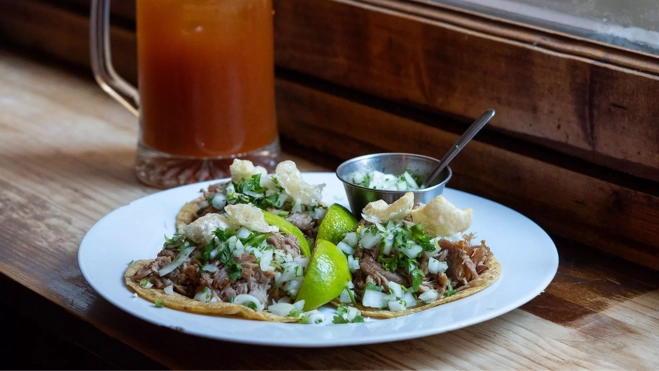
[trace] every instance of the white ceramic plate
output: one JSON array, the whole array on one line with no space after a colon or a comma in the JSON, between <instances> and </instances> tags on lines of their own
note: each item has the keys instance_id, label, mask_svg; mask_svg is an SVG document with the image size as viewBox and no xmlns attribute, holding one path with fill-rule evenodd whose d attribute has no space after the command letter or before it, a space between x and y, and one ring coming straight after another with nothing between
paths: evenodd
<instances>
[{"instance_id":1,"label":"white ceramic plate","mask_svg":"<svg viewBox=\"0 0 659 371\"><path fill-rule=\"evenodd\" d=\"M164 241L164 235L171 236L175 230L175 216L184 203L198 197L200 189L215 181L190 185L164 191L139 199L113 211L96 223L87 233L81 243L78 254L79 265L86 280L101 296L125 311L146 321L194 335L235 342L280 346L319 347L365 344L403 340L436 334L461 328L491 319L519 307L541 293L552 280L557 270L558 256L554 243L542 229L526 217L506 207L486 199L456 190L446 189L443 195L459 208L471 207L474 211L474 221L469 231L476 233L479 239L485 239L502 266L502 276L488 288L471 296L418 313L393 319L371 321L366 323L331 325L331 307L322 307L330 320L330 324L322 326L276 323L226 318L188 313L165 308L156 308L153 303L135 296L123 283L123 275L128 263L134 260L155 258ZM324 200L327 204L338 203L349 207L342 184L333 173L303 173L305 180L312 184L325 183Z\"/></svg>"}]
</instances>

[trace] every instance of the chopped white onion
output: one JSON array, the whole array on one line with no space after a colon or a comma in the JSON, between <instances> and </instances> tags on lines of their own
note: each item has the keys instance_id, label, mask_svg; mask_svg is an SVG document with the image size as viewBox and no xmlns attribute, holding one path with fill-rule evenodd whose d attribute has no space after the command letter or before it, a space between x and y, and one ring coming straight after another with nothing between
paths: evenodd
<instances>
[{"instance_id":1,"label":"chopped white onion","mask_svg":"<svg viewBox=\"0 0 659 371\"><path fill-rule=\"evenodd\" d=\"M412 293L408 292L405 292L401 299L402 300L406 302L408 308L409 307L413 307L417 305L417 301L414 297Z\"/></svg>"},{"instance_id":2,"label":"chopped white onion","mask_svg":"<svg viewBox=\"0 0 659 371\"><path fill-rule=\"evenodd\" d=\"M419 299L425 303L427 304L436 301L439 295L437 291L433 289L434 290L429 290L419 295Z\"/></svg>"},{"instance_id":3,"label":"chopped white onion","mask_svg":"<svg viewBox=\"0 0 659 371\"><path fill-rule=\"evenodd\" d=\"M378 234L365 233L359 242L362 248L369 249L376 245L382 240L382 236Z\"/></svg>"},{"instance_id":4,"label":"chopped white onion","mask_svg":"<svg viewBox=\"0 0 659 371\"><path fill-rule=\"evenodd\" d=\"M315 325L320 325L325 323L326 321L325 315L317 310L313 310L303 314L303 316L307 318L307 320L308 324Z\"/></svg>"},{"instance_id":5,"label":"chopped white onion","mask_svg":"<svg viewBox=\"0 0 659 371\"><path fill-rule=\"evenodd\" d=\"M448 269L448 265L447 262L441 262L436 259L431 257L428 262L428 271L431 273L436 274L439 272L444 272Z\"/></svg>"},{"instance_id":6,"label":"chopped white onion","mask_svg":"<svg viewBox=\"0 0 659 371\"><path fill-rule=\"evenodd\" d=\"M282 207L286 201L289 197L288 195L284 193L280 193L278 198L277 205L278 207Z\"/></svg>"},{"instance_id":7,"label":"chopped white onion","mask_svg":"<svg viewBox=\"0 0 659 371\"><path fill-rule=\"evenodd\" d=\"M284 317L288 316L288 315L291 311L295 309L294 305L289 303L279 303L268 306L268 311L273 314Z\"/></svg>"},{"instance_id":8,"label":"chopped white onion","mask_svg":"<svg viewBox=\"0 0 659 371\"><path fill-rule=\"evenodd\" d=\"M217 194L213 197L212 201L212 205L215 209L220 210L222 210L226 205L226 196L222 194Z\"/></svg>"},{"instance_id":9,"label":"chopped white onion","mask_svg":"<svg viewBox=\"0 0 659 371\"><path fill-rule=\"evenodd\" d=\"M410 189L414 190L419 189L419 186L418 185L411 175L406 171L403 173L405 179L408 184Z\"/></svg>"},{"instance_id":10,"label":"chopped white onion","mask_svg":"<svg viewBox=\"0 0 659 371\"><path fill-rule=\"evenodd\" d=\"M236 237L237 237L240 239L244 239L248 238L251 234L252 232L249 230L243 227L240 227L236 233Z\"/></svg>"},{"instance_id":11,"label":"chopped white onion","mask_svg":"<svg viewBox=\"0 0 659 371\"><path fill-rule=\"evenodd\" d=\"M240 294L235 297L233 303L236 304L240 305L249 306L250 302L256 309L255 310L256 312L260 312L263 310L264 306L257 298L251 295L247 294Z\"/></svg>"},{"instance_id":12,"label":"chopped white onion","mask_svg":"<svg viewBox=\"0 0 659 371\"><path fill-rule=\"evenodd\" d=\"M352 247L354 247L356 246L358 241L358 237L356 232L351 232L347 234L342 241Z\"/></svg>"},{"instance_id":13,"label":"chopped white onion","mask_svg":"<svg viewBox=\"0 0 659 371\"><path fill-rule=\"evenodd\" d=\"M196 294L193 299L202 302L209 302L211 299L211 292L209 288L208 287L204 287L204 289Z\"/></svg>"},{"instance_id":14,"label":"chopped white onion","mask_svg":"<svg viewBox=\"0 0 659 371\"><path fill-rule=\"evenodd\" d=\"M296 310L302 311L304 307L305 301L306 300L302 300L298 301L293 304Z\"/></svg>"},{"instance_id":15,"label":"chopped white onion","mask_svg":"<svg viewBox=\"0 0 659 371\"><path fill-rule=\"evenodd\" d=\"M385 241L383 246L382 249L382 254L386 255L390 254L391 250L393 246L393 236L389 236L383 241Z\"/></svg>"},{"instance_id":16,"label":"chopped white onion","mask_svg":"<svg viewBox=\"0 0 659 371\"><path fill-rule=\"evenodd\" d=\"M355 251L354 250L351 246L347 244L342 241L340 241L339 243L338 241L337 247L346 254L349 255L355 254L354 253Z\"/></svg>"},{"instance_id":17,"label":"chopped white onion","mask_svg":"<svg viewBox=\"0 0 659 371\"><path fill-rule=\"evenodd\" d=\"M353 273L357 270L360 269L359 260L358 258L354 258L352 255L348 256L348 265L351 273Z\"/></svg>"},{"instance_id":18,"label":"chopped white onion","mask_svg":"<svg viewBox=\"0 0 659 371\"><path fill-rule=\"evenodd\" d=\"M378 308L386 308L389 301L392 300L396 300L395 295L388 295L382 292L377 291L373 290L365 290L362 299L362 304L367 307Z\"/></svg>"},{"instance_id":19,"label":"chopped white onion","mask_svg":"<svg viewBox=\"0 0 659 371\"><path fill-rule=\"evenodd\" d=\"M349 321L353 321L356 316L361 314L361 313L357 308L351 307L347 307L346 319Z\"/></svg>"},{"instance_id":20,"label":"chopped white onion","mask_svg":"<svg viewBox=\"0 0 659 371\"><path fill-rule=\"evenodd\" d=\"M412 259L417 257L423 250L421 246L414 244L412 244L408 246L405 246L399 250L402 252L408 257Z\"/></svg>"},{"instance_id":21,"label":"chopped white onion","mask_svg":"<svg viewBox=\"0 0 659 371\"><path fill-rule=\"evenodd\" d=\"M388 306L391 311L401 311L407 309L407 305L405 301L403 300L393 300L388 302Z\"/></svg>"},{"instance_id":22,"label":"chopped white onion","mask_svg":"<svg viewBox=\"0 0 659 371\"><path fill-rule=\"evenodd\" d=\"M282 286L282 287L286 293L292 297L296 297L299 289L301 285L301 278L299 279L294 279L288 282Z\"/></svg>"},{"instance_id":23,"label":"chopped white onion","mask_svg":"<svg viewBox=\"0 0 659 371\"><path fill-rule=\"evenodd\" d=\"M273 258L273 256L271 250L267 250L261 254L260 258L260 262L259 264L262 271L273 271L275 267L271 266L271 265Z\"/></svg>"},{"instance_id":24,"label":"chopped white onion","mask_svg":"<svg viewBox=\"0 0 659 371\"><path fill-rule=\"evenodd\" d=\"M348 289L344 289L341 293L339 299L341 303L351 303L352 301L350 294L352 294L354 298L354 292L352 289L349 294Z\"/></svg>"},{"instance_id":25,"label":"chopped white onion","mask_svg":"<svg viewBox=\"0 0 659 371\"><path fill-rule=\"evenodd\" d=\"M160 278L168 274L180 266L189 256L196 248L196 246L192 246L187 248L180 252L176 259L166 266L159 270Z\"/></svg>"},{"instance_id":26,"label":"chopped white onion","mask_svg":"<svg viewBox=\"0 0 659 371\"><path fill-rule=\"evenodd\" d=\"M147 289L148 289L152 287L153 287L153 283L152 283L149 281L148 281L143 285L142 286Z\"/></svg>"},{"instance_id":27,"label":"chopped white onion","mask_svg":"<svg viewBox=\"0 0 659 371\"><path fill-rule=\"evenodd\" d=\"M247 190L243 192L243 194L256 198L263 198L264 196L264 194L263 193L259 193Z\"/></svg>"},{"instance_id":28,"label":"chopped white onion","mask_svg":"<svg viewBox=\"0 0 659 371\"><path fill-rule=\"evenodd\" d=\"M300 198L297 198L293 204L291 211L293 213L297 213L302 211L302 202Z\"/></svg>"},{"instance_id":29,"label":"chopped white onion","mask_svg":"<svg viewBox=\"0 0 659 371\"><path fill-rule=\"evenodd\" d=\"M174 286L175 285L171 284L170 285L166 287L163 289L164 293L168 295L172 295L174 292Z\"/></svg>"},{"instance_id":30,"label":"chopped white onion","mask_svg":"<svg viewBox=\"0 0 659 371\"><path fill-rule=\"evenodd\" d=\"M396 298L400 298L403 297L404 292L402 286L399 284L395 282L390 282L392 281L388 282L388 285L390 292L396 296Z\"/></svg>"},{"instance_id":31,"label":"chopped white onion","mask_svg":"<svg viewBox=\"0 0 659 371\"><path fill-rule=\"evenodd\" d=\"M218 271L218 267L215 264L209 263L202 267L202 271L211 272L211 273L214 272Z\"/></svg>"}]
</instances>

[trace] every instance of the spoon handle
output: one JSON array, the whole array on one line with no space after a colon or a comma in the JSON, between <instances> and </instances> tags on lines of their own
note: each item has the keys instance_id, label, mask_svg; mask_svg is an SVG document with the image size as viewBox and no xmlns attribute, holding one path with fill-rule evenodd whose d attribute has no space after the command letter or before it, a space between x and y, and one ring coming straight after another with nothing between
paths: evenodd
<instances>
[{"instance_id":1,"label":"spoon handle","mask_svg":"<svg viewBox=\"0 0 659 371\"><path fill-rule=\"evenodd\" d=\"M487 109L478 119L474 121L441 160L437 167L433 171L423 184L424 188L432 182L432 180L440 174L448 164L462 149L492 118L495 114L494 109Z\"/></svg>"}]
</instances>

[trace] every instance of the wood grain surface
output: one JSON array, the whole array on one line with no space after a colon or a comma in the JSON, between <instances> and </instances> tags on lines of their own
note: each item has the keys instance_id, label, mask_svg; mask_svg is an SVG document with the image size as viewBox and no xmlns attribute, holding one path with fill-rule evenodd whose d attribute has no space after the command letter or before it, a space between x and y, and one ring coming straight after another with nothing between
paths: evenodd
<instances>
[{"instance_id":1,"label":"wood grain surface","mask_svg":"<svg viewBox=\"0 0 659 371\"><path fill-rule=\"evenodd\" d=\"M524 31L519 28L508 33L500 31L507 26L488 17L461 16L454 12L411 5L409 1L360 0L308 0L303 7L296 0L278 0L276 4L276 65L381 97L433 111L441 111L474 118L488 108L495 108L499 114L489 125L557 150L648 179L659 180L659 126L657 122L659 103L653 96L659 88L659 78L654 72L646 73L612 64L605 51L592 59L580 54L580 47L569 43L564 34L561 51L549 45L559 36L538 30ZM655 72L659 67L659 57L639 55ZM571 54L570 44L577 50Z\"/></svg>"},{"instance_id":2,"label":"wood grain surface","mask_svg":"<svg viewBox=\"0 0 659 371\"><path fill-rule=\"evenodd\" d=\"M454 175L449 186L501 202L524 213L550 232L587 244L659 270L659 188L656 183L627 181L625 176L612 176L609 169L596 170L592 165L579 165L575 160L504 138L494 132L485 131L479 134L451 163ZM278 106L282 134L302 144L345 158L376 152L409 152L439 157L453 145L459 136L449 120L427 115L419 115L409 118L403 115L413 113L403 108L383 110L384 103L342 96L340 89L323 86L310 86L282 77L277 80Z\"/></svg>"},{"instance_id":3,"label":"wood grain surface","mask_svg":"<svg viewBox=\"0 0 659 371\"><path fill-rule=\"evenodd\" d=\"M100 354L121 355L107 351L127 346L171 369L435 369L439 368L480 369L659 369L657 346L659 342L659 277L656 271L601 254L590 247L555 237L561 258L559 274L545 292L522 307L492 320L460 330L413 340L357 347L304 349L251 346L203 339L146 323L116 308L93 291L82 276L77 263L77 248L86 231L105 214L135 199L157 191L138 184L132 173L137 131L135 119L103 92L92 80L3 50L0 54L0 236L0 273L66 312L62 314L90 325L98 334L89 338L85 346ZM304 170L330 170L340 160L319 152L309 152L297 145L289 145L289 156ZM51 320L54 326L75 340L83 325L64 327L59 321ZM23 312L43 319L43 308L25 307ZM289 112L281 117L282 127L290 129ZM26 302L4 298L20 308ZM319 128L317 132L332 132L326 128ZM480 144L485 152L489 145Z\"/></svg>"}]
</instances>

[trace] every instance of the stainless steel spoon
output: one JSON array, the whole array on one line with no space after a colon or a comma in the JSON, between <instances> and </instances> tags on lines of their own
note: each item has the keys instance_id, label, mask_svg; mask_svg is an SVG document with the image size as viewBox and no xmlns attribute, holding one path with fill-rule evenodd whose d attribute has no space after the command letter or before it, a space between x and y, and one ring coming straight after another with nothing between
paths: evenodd
<instances>
[{"instance_id":1,"label":"stainless steel spoon","mask_svg":"<svg viewBox=\"0 0 659 371\"><path fill-rule=\"evenodd\" d=\"M449 163L462 149L495 115L495 110L489 109L471 124L460 138L456 142L453 146L444 156L433 170L427 179L420 185L420 189L426 188L443 170Z\"/></svg>"}]
</instances>

